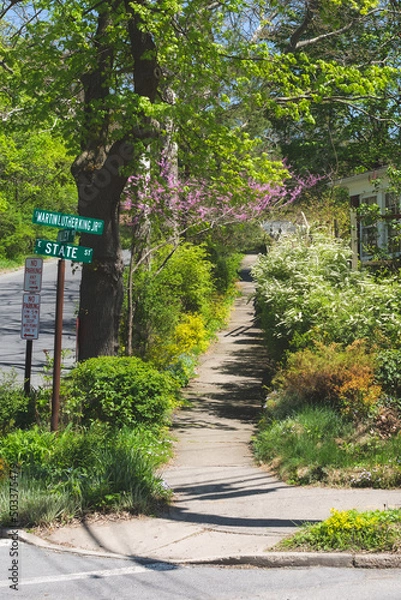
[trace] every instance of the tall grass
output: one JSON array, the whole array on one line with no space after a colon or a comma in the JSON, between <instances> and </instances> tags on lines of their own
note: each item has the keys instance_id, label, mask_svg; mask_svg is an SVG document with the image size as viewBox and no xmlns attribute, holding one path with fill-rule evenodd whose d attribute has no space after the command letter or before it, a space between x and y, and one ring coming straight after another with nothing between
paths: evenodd
<instances>
[{"instance_id":1,"label":"tall grass","mask_svg":"<svg viewBox=\"0 0 401 600\"><path fill-rule=\"evenodd\" d=\"M401 484L401 436L386 439L370 433L368 424L358 430L350 420L344 418L330 407L312 407L304 406L297 412L280 420L270 422L266 421L261 426L260 433L254 441L254 449L256 457L259 461L270 464L284 480L296 484L305 484L320 483L346 485L356 487L372 487L381 488L396 487Z\"/></svg>"},{"instance_id":2,"label":"tall grass","mask_svg":"<svg viewBox=\"0 0 401 600\"><path fill-rule=\"evenodd\" d=\"M91 429L75 432L69 429L56 435L36 429L26 432L16 432L0 439L0 453L6 465L18 466L19 474L18 486L19 494L19 526L30 526L48 524L55 520L68 520L94 510L113 511L151 512L158 502L168 500L169 494L160 478L155 474L157 469L170 455L170 442L166 432L149 430L144 428L116 430L102 426L95 426ZM10 525L9 508L9 482L5 472L0 483L0 521L2 525Z\"/></svg>"}]
</instances>

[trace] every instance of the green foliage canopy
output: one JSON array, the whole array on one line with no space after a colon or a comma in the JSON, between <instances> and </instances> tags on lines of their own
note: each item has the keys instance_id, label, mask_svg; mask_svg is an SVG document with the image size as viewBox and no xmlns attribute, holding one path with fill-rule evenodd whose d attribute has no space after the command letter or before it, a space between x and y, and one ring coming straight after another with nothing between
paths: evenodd
<instances>
[{"instance_id":1,"label":"green foliage canopy","mask_svg":"<svg viewBox=\"0 0 401 600\"><path fill-rule=\"evenodd\" d=\"M33 209L38 206L68 212L75 206L74 182L69 172L69 165L71 160L62 141L49 132L15 133L0 132L0 257L7 258L23 257L32 250L35 232L31 222Z\"/></svg>"},{"instance_id":2,"label":"green foliage canopy","mask_svg":"<svg viewBox=\"0 0 401 600\"><path fill-rule=\"evenodd\" d=\"M3 94L13 122L26 124L27 120L47 122L50 114L57 117L56 127L77 153L80 144L102 139L109 145L123 134L134 131L148 119L159 123L162 132L171 118L179 143L180 159L193 172L202 172L229 179L244 171L270 179L277 176L279 154L272 153L274 124L298 122L301 127L324 119L317 106L348 107L348 124L356 115L370 112L369 106L385 99L389 119L394 113L394 97L400 69L392 45L399 15L392 2L380 1L327 0L317 3L299 1L266 3L255 1L232 0L224 4L198 0L183 3L173 0L148 3L116 1L113 5L65 0L61 2L42 0L34 3L16 2L5 15L8 27L2 49L2 63L7 69ZM140 82L135 81L135 61L154 59L159 79L158 90L153 99L138 92ZM129 47L130 26L132 22L152 38L153 48L146 56L133 57ZM98 69L103 81L101 92L88 103L84 101L88 74Z\"/></svg>"}]
</instances>

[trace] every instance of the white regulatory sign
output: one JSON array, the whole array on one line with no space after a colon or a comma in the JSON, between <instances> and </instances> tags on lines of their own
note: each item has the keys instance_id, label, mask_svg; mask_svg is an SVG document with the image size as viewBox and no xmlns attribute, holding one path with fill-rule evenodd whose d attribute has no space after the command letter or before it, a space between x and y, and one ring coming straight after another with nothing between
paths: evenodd
<instances>
[{"instance_id":1,"label":"white regulatory sign","mask_svg":"<svg viewBox=\"0 0 401 600\"><path fill-rule=\"evenodd\" d=\"M42 278L43 266L43 258L27 258L25 261L24 286L24 291L29 292L37 293L41 291Z\"/></svg>"},{"instance_id":2,"label":"white regulatory sign","mask_svg":"<svg viewBox=\"0 0 401 600\"><path fill-rule=\"evenodd\" d=\"M35 294L25 293L23 296L22 315L21 338L27 340L34 340L38 339L39 335L40 305L40 294Z\"/></svg>"}]
</instances>

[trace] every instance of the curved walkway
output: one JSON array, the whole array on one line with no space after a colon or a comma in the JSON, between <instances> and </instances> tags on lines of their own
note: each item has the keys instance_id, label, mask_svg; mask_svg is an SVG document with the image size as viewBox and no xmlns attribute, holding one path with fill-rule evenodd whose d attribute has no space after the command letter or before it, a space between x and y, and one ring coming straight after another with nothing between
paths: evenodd
<instances>
[{"instance_id":1,"label":"curved walkway","mask_svg":"<svg viewBox=\"0 0 401 600\"><path fill-rule=\"evenodd\" d=\"M251 454L250 441L260 414L263 391L261 383L267 360L260 330L255 326L252 305L249 300L254 288L248 272L255 256L248 256L244 260L241 287L242 294L236 301L228 327L219 334L217 341L204 356L198 370L199 374L186 392L191 406L177 413L174 423L176 438L175 457L162 476L174 492L174 501L166 513L158 517L141 517L125 521L87 524L60 528L46 537L53 543L88 550L106 552L146 559L154 559L178 562L218 559L228 562L258 562L257 557L271 556L274 565L278 558L265 552L305 521L318 521L328 517L331 509L368 509L401 506L400 490L340 489L289 486L278 480L265 469L256 465ZM333 566L341 560L339 555L333 555ZM288 564L299 564L290 558ZM355 565L353 558L347 555L350 562ZM306 556L298 555L302 563Z\"/></svg>"}]
</instances>

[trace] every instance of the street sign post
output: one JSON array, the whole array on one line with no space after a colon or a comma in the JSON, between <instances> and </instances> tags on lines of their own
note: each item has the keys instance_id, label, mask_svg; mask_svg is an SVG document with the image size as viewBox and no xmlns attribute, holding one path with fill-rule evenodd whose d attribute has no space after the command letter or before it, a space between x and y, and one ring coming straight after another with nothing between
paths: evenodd
<instances>
[{"instance_id":1,"label":"street sign post","mask_svg":"<svg viewBox=\"0 0 401 600\"><path fill-rule=\"evenodd\" d=\"M65 260L61 259L58 262L57 287L56 303L55 326L53 378L52 408L51 423L51 431L57 431L58 429L60 406L60 391L61 369L62 338L63 316L64 293L65 279Z\"/></svg>"},{"instance_id":2,"label":"street sign post","mask_svg":"<svg viewBox=\"0 0 401 600\"><path fill-rule=\"evenodd\" d=\"M92 234L100 235L103 233L104 225L104 221L99 219L90 218L77 215L73 215L39 209L35 209L33 214L32 223L40 225L61 228L73 229L77 232L82 232Z\"/></svg>"},{"instance_id":3,"label":"street sign post","mask_svg":"<svg viewBox=\"0 0 401 600\"><path fill-rule=\"evenodd\" d=\"M42 239L37 239L35 243L34 253L47 256L57 257L61 259L70 260L76 262L91 263L92 261L93 249L87 247L74 245L61 242Z\"/></svg>"},{"instance_id":4,"label":"street sign post","mask_svg":"<svg viewBox=\"0 0 401 600\"><path fill-rule=\"evenodd\" d=\"M104 221L97 219L38 209L34 209L32 222L39 225L62 228L58 233L57 241L42 239L36 239L34 253L36 254L55 257L59 258L58 266L56 312L55 336L54 349L52 409L51 426L51 431L57 431L59 418L61 361L62 322L65 272L65 260L70 260L74 262L92 263L93 248L74 245L70 243L74 240L75 233L80 232L98 235L103 233Z\"/></svg>"},{"instance_id":5,"label":"street sign post","mask_svg":"<svg viewBox=\"0 0 401 600\"><path fill-rule=\"evenodd\" d=\"M27 258L25 261L24 284L24 291L34 293L38 293L41 291L41 287L43 267L43 259L39 258Z\"/></svg>"}]
</instances>

